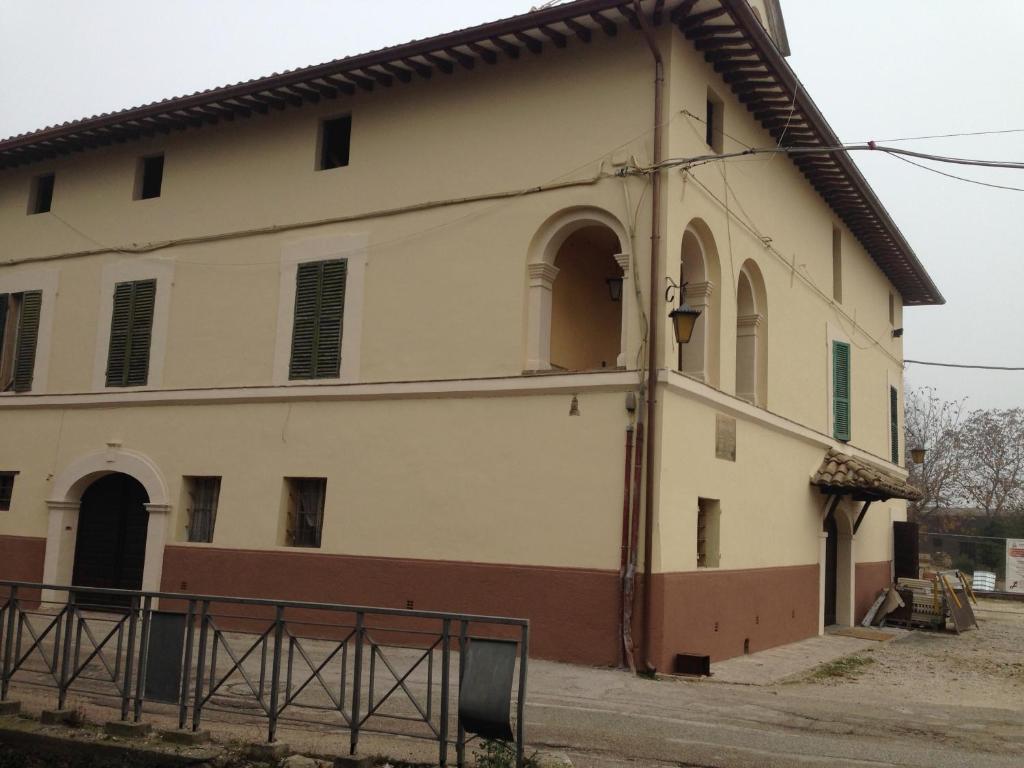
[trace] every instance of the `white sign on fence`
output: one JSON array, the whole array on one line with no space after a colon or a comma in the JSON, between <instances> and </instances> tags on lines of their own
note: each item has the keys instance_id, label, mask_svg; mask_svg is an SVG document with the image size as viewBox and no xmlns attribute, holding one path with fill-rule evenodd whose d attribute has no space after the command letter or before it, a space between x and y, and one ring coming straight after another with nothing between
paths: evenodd
<instances>
[{"instance_id":1,"label":"white sign on fence","mask_svg":"<svg viewBox=\"0 0 1024 768\"><path fill-rule=\"evenodd\" d=\"M1024 539L1008 539L1006 543L1006 592L1024 593Z\"/></svg>"}]
</instances>

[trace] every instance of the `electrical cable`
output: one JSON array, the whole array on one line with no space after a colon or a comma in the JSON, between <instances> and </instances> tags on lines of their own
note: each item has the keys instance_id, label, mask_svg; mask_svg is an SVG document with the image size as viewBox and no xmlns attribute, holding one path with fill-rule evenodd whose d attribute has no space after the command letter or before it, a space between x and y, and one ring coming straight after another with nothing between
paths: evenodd
<instances>
[{"instance_id":1,"label":"electrical cable","mask_svg":"<svg viewBox=\"0 0 1024 768\"><path fill-rule=\"evenodd\" d=\"M896 159L921 169L944 176L948 178L991 188L1013 191L1024 192L1024 188L996 184L968 178L946 172L933 168L898 155L892 155Z\"/></svg>"},{"instance_id":2,"label":"electrical cable","mask_svg":"<svg viewBox=\"0 0 1024 768\"><path fill-rule=\"evenodd\" d=\"M902 362L906 364L913 364L926 366L962 369L986 370L1001 371L1024 371L1024 366L1005 366L974 364L946 363L906 359Z\"/></svg>"},{"instance_id":3,"label":"electrical cable","mask_svg":"<svg viewBox=\"0 0 1024 768\"><path fill-rule=\"evenodd\" d=\"M670 158L656 165L624 169L624 173L644 174L675 167L687 168L710 161L718 161L753 155L764 155L785 154L791 156L816 155L826 155L857 151L873 151L896 156L907 156L936 162L993 168L1024 170L1024 162L1013 161L974 159L932 154L879 145L873 141L865 144L810 147L783 147L751 148L729 153L712 153L686 158Z\"/></svg>"},{"instance_id":4,"label":"electrical cable","mask_svg":"<svg viewBox=\"0 0 1024 768\"><path fill-rule=\"evenodd\" d=\"M921 136L882 139L875 141L888 143L949 138L969 137L989 135L993 135L1017 133L1024 133L1024 128L1015 128L1013 129L989 130L982 131L953 133ZM866 141L848 142L852 144L866 143Z\"/></svg>"}]
</instances>

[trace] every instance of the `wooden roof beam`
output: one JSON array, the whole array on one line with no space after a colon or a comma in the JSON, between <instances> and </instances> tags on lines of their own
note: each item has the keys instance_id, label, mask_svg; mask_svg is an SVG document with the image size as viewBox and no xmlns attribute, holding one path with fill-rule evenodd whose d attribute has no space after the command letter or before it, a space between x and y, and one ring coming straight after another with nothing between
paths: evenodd
<instances>
[{"instance_id":1,"label":"wooden roof beam","mask_svg":"<svg viewBox=\"0 0 1024 768\"><path fill-rule=\"evenodd\" d=\"M707 11L689 15L679 23L679 27L684 33L688 30L702 25L706 22L728 14L728 9L724 7L720 7Z\"/></svg>"},{"instance_id":2,"label":"wooden roof beam","mask_svg":"<svg viewBox=\"0 0 1024 768\"><path fill-rule=\"evenodd\" d=\"M564 34L547 25L543 25L538 28L557 48L565 48L567 45L567 36Z\"/></svg>"},{"instance_id":3,"label":"wooden roof beam","mask_svg":"<svg viewBox=\"0 0 1024 768\"><path fill-rule=\"evenodd\" d=\"M498 58L497 52L478 43L470 43L466 46L480 57L485 62L490 65L494 65L497 64Z\"/></svg>"},{"instance_id":4,"label":"wooden roof beam","mask_svg":"<svg viewBox=\"0 0 1024 768\"><path fill-rule=\"evenodd\" d=\"M574 19L570 18L564 22L569 29L572 30L578 39L585 43L590 43L592 39L592 30Z\"/></svg>"},{"instance_id":5,"label":"wooden roof beam","mask_svg":"<svg viewBox=\"0 0 1024 768\"><path fill-rule=\"evenodd\" d=\"M598 11L591 14L591 18L598 23L605 34L610 37L617 35L618 29L617 25L611 20Z\"/></svg>"},{"instance_id":6,"label":"wooden roof beam","mask_svg":"<svg viewBox=\"0 0 1024 768\"><path fill-rule=\"evenodd\" d=\"M474 69L476 64L476 59L454 48L445 48L445 53L465 69L470 70Z\"/></svg>"},{"instance_id":7,"label":"wooden roof beam","mask_svg":"<svg viewBox=\"0 0 1024 768\"><path fill-rule=\"evenodd\" d=\"M413 76L413 71L390 62L384 62L381 66L397 78L401 83L411 83Z\"/></svg>"},{"instance_id":8,"label":"wooden roof beam","mask_svg":"<svg viewBox=\"0 0 1024 768\"><path fill-rule=\"evenodd\" d=\"M689 15L693 8L696 4L698 0L684 0L677 8L672 11L669 17L671 23L679 25L678 24Z\"/></svg>"},{"instance_id":9,"label":"wooden roof beam","mask_svg":"<svg viewBox=\"0 0 1024 768\"><path fill-rule=\"evenodd\" d=\"M423 79L429 79L432 77L433 71L431 67L424 63L422 63L410 58L406 58L401 61L411 68L419 76Z\"/></svg>"},{"instance_id":10,"label":"wooden roof beam","mask_svg":"<svg viewBox=\"0 0 1024 768\"><path fill-rule=\"evenodd\" d=\"M543 46L542 42L531 36L523 32L515 32L514 36L524 44L533 54L542 54Z\"/></svg>"},{"instance_id":11,"label":"wooden roof beam","mask_svg":"<svg viewBox=\"0 0 1024 768\"><path fill-rule=\"evenodd\" d=\"M489 40L511 59L518 59L520 55L521 49L516 45L509 42L501 37L494 37Z\"/></svg>"},{"instance_id":12,"label":"wooden roof beam","mask_svg":"<svg viewBox=\"0 0 1024 768\"><path fill-rule=\"evenodd\" d=\"M423 57L443 73L447 75L453 74L454 70L454 65L452 61L440 57L433 53L423 54Z\"/></svg>"}]
</instances>

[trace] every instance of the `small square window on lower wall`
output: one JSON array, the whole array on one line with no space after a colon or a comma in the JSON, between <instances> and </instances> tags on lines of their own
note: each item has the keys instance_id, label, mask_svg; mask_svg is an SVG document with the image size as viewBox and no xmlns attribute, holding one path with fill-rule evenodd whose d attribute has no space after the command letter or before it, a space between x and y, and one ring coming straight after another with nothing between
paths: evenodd
<instances>
[{"instance_id":1,"label":"small square window on lower wall","mask_svg":"<svg viewBox=\"0 0 1024 768\"><path fill-rule=\"evenodd\" d=\"M326 491L326 478L286 478L286 545L294 547L319 548L321 543Z\"/></svg>"},{"instance_id":2,"label":"small square window on lower wall","mask_svg":"<svg viewBox=\"0 0 1024 768\"><path fill-rule=\"evenodd\" d=\"M716 499L698 498L697 528L697 568L709 568L720 567L720 501Z\"/></svg>"},{"instance_id":3,"label":"small square window on lower wall","mask_svg":"<svg viewBox=\"0 0 1024 768\"><path fill-rule=\"evenodd\" d=\"M211 476L188 476L183 478L186 496L185 502L188 516L187 529L188 542L199 543L213 543L214 533L221 481L221 477Z\"/></svg>"},{"instance_id":4,"label":"small square window on lower wall","mask_svg":"<svg viewBox=\"0 0 1024 768\"><path fill-rule=\"evenodd\" d=\"M0 471L0 511L6 511L10 510L12 495L13 495L14 479L18 472Z\"/></svg>"}]
</instances>

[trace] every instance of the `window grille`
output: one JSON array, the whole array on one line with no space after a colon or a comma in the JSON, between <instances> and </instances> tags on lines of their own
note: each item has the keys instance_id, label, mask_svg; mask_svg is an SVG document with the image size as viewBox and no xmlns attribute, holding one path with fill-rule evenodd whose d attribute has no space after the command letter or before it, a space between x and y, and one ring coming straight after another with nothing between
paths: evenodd
<instances>
[{"instance_id":1,"label":"window grille","mask_svg":"<svg viewBox=\"0 0 1024 768\"><path fill-rule=\"evenodd\" d=\"M289 478L289 515L288 546L320 548L321 541L326 490L326 478Z\"/></svg>"},{"instance_id":2,"label":"window grille","mask_svg":"<svg viewBox=\"0 0 1024 768\"><path fill-rule=\"evenodd\" d=\"M215 525L221 479L220 477L191 477L185 479L188 485L189 503L188 541L199 543L212 543Z\"/></svg>"}]
</instances>

